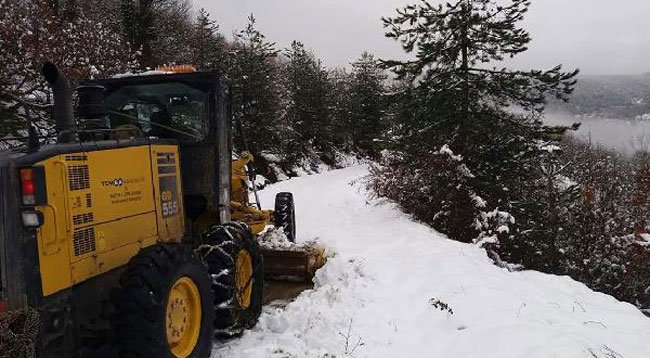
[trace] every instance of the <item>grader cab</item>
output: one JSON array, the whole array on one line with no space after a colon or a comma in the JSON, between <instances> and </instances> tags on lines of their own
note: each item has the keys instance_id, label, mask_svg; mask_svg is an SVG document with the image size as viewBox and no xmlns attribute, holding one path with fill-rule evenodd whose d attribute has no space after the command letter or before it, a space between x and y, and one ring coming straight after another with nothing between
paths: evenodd
<instances>
[{"instance_id":1,"label":"grader cab","mask_svg":"<svg viewBox=\"0 0 650 358\"><path fill-rule=\"evenodd\" d=\"M98 356L130 357L209 358L214 335L235 335L255 324L261 312L265 270L276 277L310 277L324 262L321 249L277 251L260 247L259 234L280 227L289 240L296 240L294 199L290 193L277 194L275 210L264 210L249 201L250 153L233 156L230 96L227 81L217 73L180 73L125 77L86 82L78 90L79 103L74 118L71 92L63 74L52 64L44 65L44 74L54 91L54 114L58 138L57 144L40 146L35 140L28 146L0 153L0 328L0 357L36 356L41 358Z\"/></svg>"}]
</instances>

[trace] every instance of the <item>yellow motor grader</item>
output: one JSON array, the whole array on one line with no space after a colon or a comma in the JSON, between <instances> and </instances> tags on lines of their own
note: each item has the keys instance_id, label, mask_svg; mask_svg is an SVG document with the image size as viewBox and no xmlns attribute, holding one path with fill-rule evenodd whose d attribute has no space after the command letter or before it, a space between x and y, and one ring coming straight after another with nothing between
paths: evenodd
<instances>
[{"instance_id":1,"label":"yellow motor grader","mask_svg":"<svg viewBox=\"0 0 650 358\"><path fill-rule=\"evenodd\" d=\"M261 249L258 235L270 226L281 227L290 240L295 240L295 210L291 193L277 194L275 210L263 210L249 202L249 173L246 169L253 157L247 153L233 159L230 97L227 80L216 73L170 73L88 81L78 88L78 105L74 116L71 92L64 74L52 64L46 63L42 71L53 90L57 138L56 144L42 145L32 137L28 145L0 153L0 353L0 357L97 357L206 358L210 356L214 335L236 335L255 324L261 312L265 265L275 275L302 273L308 278L322 262L322 250L280 252Z\"/></svg>"}]
</instances>

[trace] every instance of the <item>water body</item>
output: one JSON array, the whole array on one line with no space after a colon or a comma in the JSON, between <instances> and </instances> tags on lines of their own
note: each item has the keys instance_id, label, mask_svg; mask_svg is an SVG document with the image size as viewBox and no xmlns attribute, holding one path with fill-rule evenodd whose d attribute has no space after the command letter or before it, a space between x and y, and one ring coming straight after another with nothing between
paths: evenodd
<instances>
[{"instance_id":1,"label":"water body","mask_svg":"<svg viewBox=\"0 0 650 358\"><path fill-rule=\"evenodd\" d=\"M579 130L571 134L578 139L589 141L620 152L626 154L631 155L640 150L645 150L650 151L650 120L600 118L596 117L574 116L568 114L556 113L547 113L545 119L545 123L552 125L570 125L577 122L582 124Z\"/></svg>"}]
</instances>

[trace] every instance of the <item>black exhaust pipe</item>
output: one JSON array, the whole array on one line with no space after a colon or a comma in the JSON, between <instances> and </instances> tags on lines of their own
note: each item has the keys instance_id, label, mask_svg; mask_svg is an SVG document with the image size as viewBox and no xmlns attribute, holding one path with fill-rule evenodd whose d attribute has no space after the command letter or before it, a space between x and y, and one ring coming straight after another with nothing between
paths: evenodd
<instances>
[{"instance_id":1,"label":"black exhaust pipe","mask_svg":"<svg viewBox=\"0 0 650 358\"><path fill-rule=\"evenodd\" d=\"M75 120L73 107L72 93L66 77L52 62L47 62L43 65L42 72L44 77L51 87L53 92L54 106L54 114L55 127L60 143L69 143L74 141L75 135L73 131L75 127Z\"/></svg>"}]
</instances>

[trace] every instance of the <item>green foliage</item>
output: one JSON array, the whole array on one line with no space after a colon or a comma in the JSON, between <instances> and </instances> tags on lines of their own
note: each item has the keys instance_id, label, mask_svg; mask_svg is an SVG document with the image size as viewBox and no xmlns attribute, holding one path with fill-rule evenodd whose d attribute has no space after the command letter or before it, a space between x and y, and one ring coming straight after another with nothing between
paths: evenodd
<instances>
[{"instance_id":1,"label":"green foliage","mask_svg":"<svg viewBox=\"0 0 650 358\"><path fill-rule=\"evenodd\" d=\"M191 55L188 45L192 31L190 17L191 6L188 0L121 0L122 27L124 36L134 49L140 52L140 64L143 69L150 68L165 64L171 64L186 63Z\"/></svg>"},{"instance_id":2,"label":"green foliage","mask_svg":"<svg viewBox=\"0 0 650 358\"><path fill-rule=\"evenodd\" d=\"M388 102L385 93L386 76L383 71L378 60L371 54L364 52L359 59L352 64L352 73L349 88L347 127L351 135L351 145L362 153L376 158L383 147L383 135L387 128L385 117Z\"/></svg>"},{"instance_id":3,"label":"green foliage","mask_svg":"<svg viewBox=\"0 0 650 358\"><path fill-rule=\"evenodd\" d=\"M227 71L230 80L234 120L236 126L235 145L240 151L246 148L255 154L259 153L263 150L269 150L275 152L279 143L276 122L279 109L277 98L276 59L278 52L275 48L275 44L267 41L265 36L255 27L256 20L251 14L247 27L238 33L232 45L232 58ZM252 103L258 112L253 115L246 115L244 108Z\"/></svg>"},{"instance_id":4,"label":"green foliage","mask_svg":"<svg viewBox=\"0 0 650 358\"><path fill-rule=\"evenodd\" d=\"M397 76L387 117L392 124L387 136L391 137L390 150L373 170L370 186L377 194L397 201L410 214L457 240L479 242L496 263L510 268L518 266L556 274L569 275L595 289L645 308L650 307L650 271L646 262L650 256L648 216L650 212L650 164L646 153L631 161L613 153L571 140L558 142L569 128L544 126L541 120L547 100L566 101L573 91L577 71L565 73L557 66L549 70L520 71L497 67L493 64L524 52L531 40L527 32L517 26L530 6L530 0L461 0L436 6L427 1L400 9L396 17L384 19L388 36L400 41L405 51L414 55L412 61L383 61Z\"/></svg>"},{"instance_id":5,"label":"green foliage","mask_svg":"<svg viewBox=\"0 0 650 358\"><path fill-rule=\"evenodd\" d=\"M515 207L518 196L518 183L530 180L536 175L537 162L543 153L538 149L545 141L546 128L542 124L539 114L543 111L547 96L565 99L572 92L577 72L563 73L560 66L546 71L538 70L524 71L498 68L493 64L525 51L531 39L527 32L517 26L528 9L530 1L514 0L505 3L488 0L463 0L436 6L427 1L400 9L395 17L384 19L388 37L400 41L405 52L415 54L413 61L384 61L385 66L392 69L398 79L413 82L401 96L407 99L406 113L399 114L401 123L395 127L395 148L411 158L422 158L446 143L454 153L462 156L473 177L469 184L472 192L486 200L489 205L483 209L489 212L498 209L502 211L523 210ZM523 109L524 113L516 114L510 109L511 105ZM474 225L473 220L467 220L466 226ZM491 230L483 226L484 235ZM464 199L459 205L472 202Z\"/></svg>"},{"instance_id":6,"label":"green foliage","mask_svg":"<svg viewBox=\"0 0 650 358\"><path fill-rule=\"evenodd\" d=\"M196 65L199 71L218 71L225 74L228 65L228 45L224 37L219 31L219 27L215 21L210 18L210 14L205 11L206 10L201 7L193 25L193 31L190 37L190 59L192 64Z\"/></svg>"},{"instance_id":7,"label":"green foliage","mask_svg":"<svg viewBox=\"0 0 650 358\"><path fill-rule=\"evenodd\" d=\"M476 220L483 206L482 200L473 192L471 184L473 176L461 158L452 153L447 146L438 151L433 151L418 157L410 157L398 152L392 152L384 156L381 166L374 166L371 171L370 189L379 196L392 199L399 203L403 210L425 223L444 233L452 233L454 239L464 242L471 242L479 234Z\"/></svg>"},{"instance_id":8,"label":"green foliage","mask_svg":"<svg viewBox=\"0 0 650 358\"><path fill-rule=\"evenodd\" d=\"M24 107L26 103L42 135L50 131L48 107L51 103L50 92L40 73L40 65L47 60L59 64L68 76L73 87L82 79L155 68L160 65L193 64L201 71L217 71L228 76L233 102L235 148L240 151L248 149L256 155L260 171L274 179L264 158L270 158L290 176L295 167L316 166L320 163L335 165L340 151L366 154L378 151L373 139L380 137L383 112L378 109L384 79L371 55L364 55L351 74L341 69L330 71L303 44L296 42L280 56L275 44L256 28L255 18L251 15L247 26L228 42L220 32L218 25L203 8L192 19L188 0L90 0L83 2L72 0L51 1L43 0L0 0L3 9L0 19L0 94L1 136L20 134L25 135L27 112ZM247 115L245 107L256 109Z\"/></svg>"},{"instance_id":9,"label":"green foliage","mask_svg":"<svg viewBox=\"0 0 650 358\"><path fill-rule=\"evenodd\" d=\"M332 147L330 100L331 87L328 74L318 59L311 53L307 51L302 43L294 41L289 49L285 52L287 62L283 70L284 85L286 92L285 120L295 130L299 140L303 144L303 148L312 147L322 155L331 155Z\"/></svg>"},{"instance_id":10,"label":"green foliage","mask_svg":"<svg viewBox=\"0 0 650 358\"><path fill-rule=\"evenodd\" d=\"M649 188L647 184L650 172L647 158L639 157L632 161L619 154L567 138L561 143L562 150L548 156L541 166L544 170L544 177L539 180L523 185L522 199L536 210L527 210L528 216L522 216L511 234L501 237L495 250L507 261L520 264L527 268L558 274L568 275L586 284L593 289L604 292L642 307L650 307L650 295L645 293L650 284L650 270L639 261L650 256L650 252L643 233L647 231L648 202Z\"/></svg>"}]
</instances>

